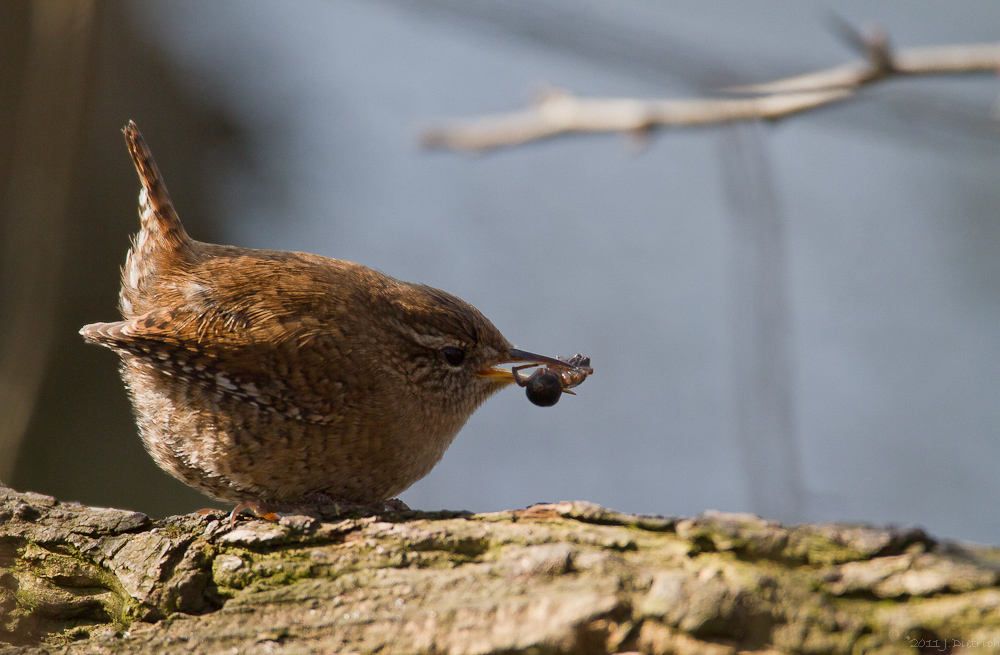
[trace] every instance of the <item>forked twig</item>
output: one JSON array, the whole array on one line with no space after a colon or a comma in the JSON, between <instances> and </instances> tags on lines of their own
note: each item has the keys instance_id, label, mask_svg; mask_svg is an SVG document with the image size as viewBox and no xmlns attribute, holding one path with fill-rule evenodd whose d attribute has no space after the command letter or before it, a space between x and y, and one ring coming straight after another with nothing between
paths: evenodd
<instances>
[{"instance_id":1,"label":"forked twig","mask_svg":"<svg viewBox=\"0 0 1000 655\"><path fill-rule=\"evenodd\" d=\"M520 111L446 123L422 131L421 142L427 148L446 148L463 151L481 151L517 145L570 133L619 132L642 132L653 128L696 126L748 120L775 120L851 98L863 87L889 79L905 76L979 73L1000 71L1000 43L959 45L892 50L883 30L870 30L851 41L864 49L866 60L811 73L760 84L731 87L722 91L733 94L748 94L752 97L683 99L583 98L562 90L550 90L541 95L530 108Z\"/></svg>"}]
</instances>

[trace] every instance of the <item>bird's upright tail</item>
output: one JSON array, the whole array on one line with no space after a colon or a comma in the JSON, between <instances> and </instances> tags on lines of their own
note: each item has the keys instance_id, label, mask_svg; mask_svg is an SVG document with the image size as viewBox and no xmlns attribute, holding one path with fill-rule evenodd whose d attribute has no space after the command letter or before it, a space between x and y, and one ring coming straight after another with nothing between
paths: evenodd
<instances>
[{"instance_id":1,"label":"bird's upright tail","mask_svg":"<svg viewBox=\"0 0 1000 655\"><path fill-rule=\"evenodd\" d=\"M142 229L147 230L168 242L166 245L178 246L186 243L189 239L174 208L167 190L154 159L134 121L130 121L123 129L129 151L143 186L139 199L140 217Z\"/></svg>"},{"instance_id":2,"label":"bird's upright tail","mask_svg":"<svg viewBox=\"0 0 1000 655\"><path fill-rule=\"evenodd\" d=\"M139 209L141 229L134 239L122 272L122 286L120 296L120 308L126 319L145 311L145 299L158 277L167 273L184 259L192 244L175 210L153 157L135 123L130 121L123 129L128 149L142 184L139 196Z\"/></svg>"}]
</instances>

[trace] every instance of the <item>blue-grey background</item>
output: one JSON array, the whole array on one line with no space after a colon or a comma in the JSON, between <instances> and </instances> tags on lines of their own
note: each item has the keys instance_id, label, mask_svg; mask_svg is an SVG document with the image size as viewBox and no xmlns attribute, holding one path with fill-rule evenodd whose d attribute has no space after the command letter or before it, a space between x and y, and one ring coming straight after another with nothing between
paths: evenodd
<instances>
[{"instance_id":1,"label":"blue-grey background","mask_svg":"<svg viewBox=\"0 0 1000 655\"><path fill-rule=\"evenodd\" d=\"M413 507L494 510L563 499L585 499L625 511L691 515L710 509L758 512L776 519L919 523L938 535L1000 543L1000 508L995 493L1000 457L1000 137L990 117L999 86L991 76L901 81L870 89L843 105L768 125L657 132L643 145L618 135L566 137L476 157L420 149L419 130L442 119L519 110L543 83L594 96L693 97L725 84L757 82L844 63L857 57L831 30L830 10L856 26L876 19L899 47L999 40L1000 12L993 2L768 2L512 1L506 2L313 0L293 3L168 1L130 3L128 27L171 66L185 93L231 117L245 136L241 158L208 150L204 197L184 196L170 182L189 173L170 168L171 141L139 114L100 117L116 127L134 117L157 157L182 218L195 211L215 217L215 230L191 236L244 246L307 251L360 262L397 277L446 289L476 305L518 346L550 355L591 355L597 373L551 410L534 407L517 388L500 393L477 412L435 470L401 497ZM780 462L760 463L739 422L739 399L760 390L738 369L747 356L745 296L755 290L777 303L779 317L759 316L759 328L777 331L789 419ZM34 450L16 485L94 503L116 504L153 512L196 510L208 503L168 482L151 500L143 488L165 473L114 473L114 456L87 473L111 489L121 474L143 480L112 494L89 482L77 487L45 468L64 458ZM777 235L766 251L769 277L745 262L742 221L756 214L768 214ZM775 478L796 502L780 507L754 496L753 487ZM115 376L111 353L94 353L94 375ZM112 298L87 321L113 320ZM137 224L130 213L119 221L124 236ZM132 426L122 420L118 432L137 443ZM118 175L131 176L123 145ZM114 270L73 273L114 277Z\"/></svg>"}]
</instances>

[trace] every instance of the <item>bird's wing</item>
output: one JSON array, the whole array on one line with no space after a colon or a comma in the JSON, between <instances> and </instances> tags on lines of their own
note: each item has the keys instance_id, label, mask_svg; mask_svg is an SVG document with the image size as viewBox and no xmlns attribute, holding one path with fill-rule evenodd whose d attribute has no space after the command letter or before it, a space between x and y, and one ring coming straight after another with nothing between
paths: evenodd
<instances>
[{"instance_id":1,"label":"bird's wing","mask_svg":"<svg viewBox=\"0 0 1000 655\"><path fill-rule=\"evenodd\" d=\"M180 308L158 309L126 321L85 325L80 331L86 340L143 361L164 375L247 401L263 409L280 413L292 418L318 423L336 422L344 405L371 391L366 388L372 377L352 366L337 365L344 358L334 333L328 328L321 335L301 325L291 325L274 316L249 325L230 316L211 316Z\"/></svg>"}]
</instances>

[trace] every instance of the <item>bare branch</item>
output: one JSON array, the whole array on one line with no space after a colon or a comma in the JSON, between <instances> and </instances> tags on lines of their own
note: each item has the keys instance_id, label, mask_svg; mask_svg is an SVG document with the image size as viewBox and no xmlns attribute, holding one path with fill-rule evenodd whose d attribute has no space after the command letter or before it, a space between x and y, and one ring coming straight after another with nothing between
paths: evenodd
<instances>
[{"instance_id":1,"label":"bare branch","mask_svg":"<svg viewBox=\"0 0 1000 655\"><path fill-rule=\"evenodd\" d=\"M758 94L771 94L810 91L848 87L858 87L893 76L961 74L990 72L995 74L1000 68L1000 44L971 44L966 45L931 47L902 50L892 54L890 58L892 65L891 70L880 75L870 62L858 62L817 72L761 84L733 87L725 90Z\"/></svg>"},{"instance_id":2,"label":"bare branch","mask_svg":"<svg viewBox=\"0 0 1000 655\"><path fill-rule=\"evenodd\" d=\"M692 126L748 120L778 118L848 97L852 91L842 89L825 91L771 95L750 98L686 100L591 99L577 97L563 91L551 92L534 107L520 112L491 116L427 130L422 134L423 146L463 150L480 150L515 145L573 132L591 132L640 131L659 126Z\"/></svg>"},{"instance_id":3,"label":"bare branch","mask_svg":"<svg viewBox=\"0 0 1000 655\"><path fill-rule=\"evenodd\" d=\"M848 98L864 86L897 76L995 72L1000 70L1000 44L964 45L918 48L891 52L884 33L862 35L869 60L762 84L729 88L724 91L755 94L749 98L658 99L648 100L625 98L580 98L560 89L547 92L530 108L516 112L453 122L426 129L420 138L425 147L477 151L517 145L568 133L645 131L652 128L692 126L761 119L775 120Z\"/></svg>"}]
</instances>

